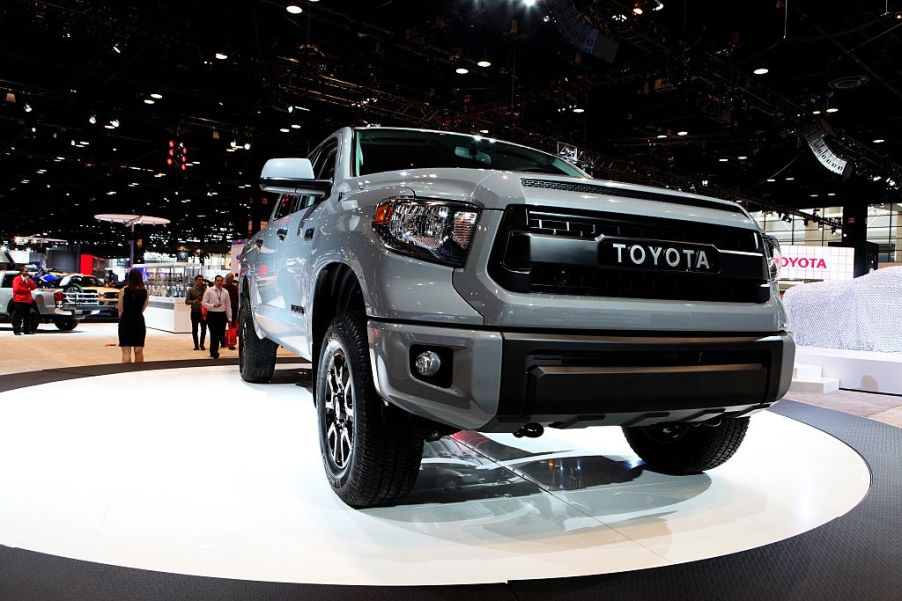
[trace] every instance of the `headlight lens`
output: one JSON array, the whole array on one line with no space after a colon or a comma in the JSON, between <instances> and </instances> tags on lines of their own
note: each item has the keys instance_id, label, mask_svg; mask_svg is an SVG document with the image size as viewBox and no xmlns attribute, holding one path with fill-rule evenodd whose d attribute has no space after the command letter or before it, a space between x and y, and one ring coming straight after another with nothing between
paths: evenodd
<instances>
[{"instance_id":1,"label":"headlight lens","mask_svg":"<svg viewBox=\"0 0 902 601\"><path fill-rule=\"evenodd\" d=\"M782 261L782 256L781 247L779 241L773 236L765 234L763 236L768 262L770 281L775 282L779 278L779 274Z\"/></svg>"},{"instance_id":2,"label":"headlight lens","mask_svg":"<svg viewBox=\"0 0 902 601\"><path fill-rule=\"evenodd\" d=\"M476 226L480 210L470 205L425 200L393 199L380 204L374 213L373 228L386 246L394 251L422 259L458 267L463 266Z\"/></svg>"}]
</instances>

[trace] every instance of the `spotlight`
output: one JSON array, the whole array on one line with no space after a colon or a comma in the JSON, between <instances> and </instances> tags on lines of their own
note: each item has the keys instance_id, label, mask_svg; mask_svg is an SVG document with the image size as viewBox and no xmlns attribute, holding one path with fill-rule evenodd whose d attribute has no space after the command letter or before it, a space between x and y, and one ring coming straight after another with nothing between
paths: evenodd
<instances>
[{"instance_id":1,"label":"spotlight","mask_svg":"<svg viewBox=\"0 0 902 601\"><path fill-rule=\"evenodd\" d=\"M785 178L785 181L790 182L794 181L795 179L794 177L790 176Z\"/></svg>"},{"instance_id":2,"label":"spotlight","mask_svg":"<svg viewBox=\"0 0 902 601\"><path fill-rule=\"evenodd\" d=\"M873 142L875 144L880 144L885 142L885 140L880 138L876 139L874 139Z\"/></svg>"},{"instance_id":3,"label":"spotlight","mask_svg":"<svg viewBox=\"0 0 902 601\"><path fill-rule=\"evenodd\" d=\"M655 137L658 139L666 139L667 137L667 135L662 133L663 134L659 134Z\"/></svg>"},{"instance_id":4,"label":"spotlight","mask_svg":"<svg viewBox=\"0 0 902 601\"><path fill-rule=\"evenodd\" d=\"M831 108L826 109L826 112L831 114L834 113L838 112L839 109L835 107L831 107Z\"/></svg>"},{"instance_id":5,"label":"spotlight","mask_svg":"<svg viewBox=\"0 0 902 601\"><path fill-rule=\"evenodd\" d=\"M477 66L481 67L482 68L486 68L491 66L491 62L487 60L481 60L477 62Z\"/></svg>"},{"instance_id":6,"label":"spotlight","mask_svg":"<svg viewBox=\"0 0 902 601\"><path fill-rule=\"evenodd\" d=\"M217 60L226 60L229 56L225 54L220 52L216 52L214 56Z\"/></svg>"},{"instance_id":7,"label":"spotlight","mask_svg":"<svg viewBox=\"0 0 902 601\"><path fill-rule=\"evenodd\" d=\"M767 178L766 182L767 181L769 183L774 183L776 181L775 178Z\"/></svg>"},{"instance_id":8,"label":"spotlight","mask_svg":"<svg viewBox=\"0 0 902 601\"><path fill-rule=\"evenodd\" d=\"M821 114L821 111L819 110L813 110L811 114L816 116Z\"/></svg>"},{"instance_id":9,"label":"spotlight","mask_svg":"<svg viewBox=\"0 0 902 601\"><path fill-rule=\"evenodd\" d=\"M121 54L121 50L118 45L119 44L114 44L112 48L113 51L118 54Z\"/></svg>"},{"instance_id":10,"label":"spotlight","mask_svg":"<svg viewBox=\"0 0 902 601\"><path fill-rule=\"evenodd\" d=\"M536 4L536 0L522 0L522 4L527 7L532 7Z\"/></svg>"},{"instance_id":11,"label":"spotlight","mask_svg":"<svg viewBox=\"0 0 902 601\"><path fill-rule=\"evenodd\" d=\"M280 128L279 131L283 133L289 133L290 131L290 129L288 128Z\"/></svg>"},{"instance_id":12,"label":"spotlight","mask_svg":"<svg viewBox=\"0 0 902 601\"><path fill-rule=\"evenodd\" d=\"M469 71L468 69L461 67L457 68L456 68L455 72L458 74L463 75L468 73Z\"/></svg>"},{"instance_id":13,"label":"spotlight","mask_svg":"<svg viewBox=\"0 0 902 601\"><path fill-rule=\"evenodd\" d=\"M96 124L97 120L95 115L91 115L88 120L91 125Z\"/></svg>"},{"instance_id":14,"label":"spotlight","mask_svg":"<svg viewBox=\"0 0 902 601\"><path fill-rule=\"evenodd\" d=\"M161 94L157 93L151 93L150 96L151 98L156 99L158 100L163 98L163 96Z\"/></svg>"},{"instance_id":15,"label":"spotlight","mask_svg":"<svg viewBox=\"0 0 902 601\"><path fill-rule=\"evenodd\" d=\"M147 98L142 101L146 104L151 105L155 104L155 100L151 99L152 98Z\"/></svg>"},{"instance_id":16,"label":"spotlight","mask_svg":"<svg viewBox=\"0 0 902 601\"><path fill-rule=\"evenodd\" d=\"M120 126L120 123L118 119L114 119L110 121L110 125L112 125L112 127L117 128Z\"/></svg>"},{"instance_id":17,"label":"spotlight","mask_svg":"<svg viewBox=\"0 0 902 601\"><path fill-rule=\"evenodd\" d=\"M768 73L770 71L765 67L760 67L756 69L752 72L756 75L763 75Z\"/></svg>"},{"instance_id":18,"label":"spotlight","mask_svg":"<svg viewBox=\"0 0 902 601\"><path fill-rule=\"evenodd\" d=\"M746 160L748 157L745 155L740 155L736 157L738 158L736 159L741 160Z\"/></svg>"},{"instance_id":19,"label":"spotlight","mask_svg":"<svg viewBox=\"0 0 902 601\"><path fill-rule=\"evenodd\" d=\"M30 104L26 103L24 106L24 110L26 113L30 113L33 110Z\"/></svg>"},{"instance_id":20,"label":"spotlight","mask_svg":"<svg viewBox=\"0 0 902 601\"><path fill-rule=\"evenodd\" d=\"M249 143L245 143L244 145L244 149L246 150L250 150L251 148L251 144Z\"/></svg>"},{"instance_id":21,"label":"spotlight","mask_svg":"<svg viewBox=\"0 0 902 601\"><path fill-rule=\"evenodd\" d=\"M572 111L574 113L580 114L585 112L586 111L582 108L576 107L577 108L573 108Z\"/></svg>"},{"instance_id":22,"label":"spotlight","mask_svg":"<svg viewBox=\"0 0 902 601\"><path fill-rule=\"evenodd\" d=\"M688 132L686 131L678 131L677 134L679 136L684 136L688 135Z\"/></svg>"},{"instance_id":23,"label":"spotlight","mask_svg":"<svg viewBox=\"0 0 902 601\"><path fill-rule=\"evenodd\" d=\"M656 0L656 6L651 10L655 11L659 11L663 9L664 8L664 4L658 0Z\"/></svg>"},{"instance_id":24,"label":"spotlight","mask_svg":"<svg viewBox=\"0 0 902 601\"><path fill-rule=\"evenodd\" d=\"M292 4L286 7L286 11L291 14L299 14L302 12L302 8L300 6Z\"/></svg>"}]
</instances>

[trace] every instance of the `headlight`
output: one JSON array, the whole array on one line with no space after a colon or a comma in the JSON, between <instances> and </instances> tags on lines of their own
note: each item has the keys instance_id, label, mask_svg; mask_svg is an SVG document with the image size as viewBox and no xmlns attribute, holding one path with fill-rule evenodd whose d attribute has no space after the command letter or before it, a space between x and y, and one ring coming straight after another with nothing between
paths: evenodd
<instances>
[{"instance_id":1,"label":"headlight","mask_svg":"<svg viewBox=\"0 0 902 601\"><path fill-rule=\"evenodd\" d=\"M425 260L458 267L463 266L475 229L479 210L471 205L425 200L394 199L384 202L377 207L373 219L373 228L387 247L397 252Z\"/></svg>"},{"instance_id":2,"label":"headlight","mask_svg":"<svg viewBox=\"0 0 902 601\"><path fill-rule=\"evenodd\" d=\"M782 254L780 244L776 237L765 234L763 236L768 263L770 281L775 282L779 277L780 268L782 263Z\"/></svg>"}]
</instances>

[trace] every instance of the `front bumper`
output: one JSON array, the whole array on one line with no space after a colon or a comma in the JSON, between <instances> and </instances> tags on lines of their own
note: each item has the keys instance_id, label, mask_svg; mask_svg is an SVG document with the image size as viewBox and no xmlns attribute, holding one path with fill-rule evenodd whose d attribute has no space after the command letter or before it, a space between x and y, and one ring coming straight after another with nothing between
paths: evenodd
<instances>
[{"instance_id":1,"label":"front bumper","mask_svg":"<svg viewBox=\"0 0 902 601\"><path fill-rule=\"evenodd\" d=\"M704 421L723 416L736 417L763 409L782 397L790 387L795 347L788 333L654 336L646 333L580 334L564 331L533 333L520 333L370 321L368 329L375 386L382 398L414 414L458 428L495 432L514 431L530 421L561 428L597 425L644 425L672 421ZM441 386L416 378L411 369L413 346L443 348L450 358L450 386Z\"/></svg>"}]
</instances>

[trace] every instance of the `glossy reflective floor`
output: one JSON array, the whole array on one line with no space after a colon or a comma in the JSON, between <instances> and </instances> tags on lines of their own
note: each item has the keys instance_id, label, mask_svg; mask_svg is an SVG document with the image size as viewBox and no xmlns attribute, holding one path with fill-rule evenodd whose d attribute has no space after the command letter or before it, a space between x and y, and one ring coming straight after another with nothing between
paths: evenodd
<instances>
[{"instance_id":1,"label":"glossy reflective floor","mask_svg":"<svg viewBox=\"0 0 902 601\"><path fill-rule=\"evenodd\" d=\"M117 374L60 382L0 393L0 535L0 544L92 561L178 573L273 581L348 584L454 584L585 575L646 568L728 554L791 537L846 513L865 496L870 471L860 457L843 443L811 427L768 412L754 417L745 443L732 461L702 476L672 477L645 470L615 428L549 432L539 440L467 433L429 445L414 493L399 506L359 511L348 509L328 489L321 469L310 393L295 384L293 371L279 371L272 385L244 385L233 365Z\"/></svg>"}]
</instances>

